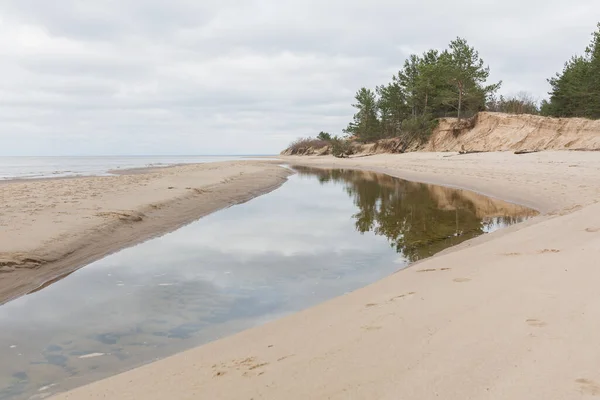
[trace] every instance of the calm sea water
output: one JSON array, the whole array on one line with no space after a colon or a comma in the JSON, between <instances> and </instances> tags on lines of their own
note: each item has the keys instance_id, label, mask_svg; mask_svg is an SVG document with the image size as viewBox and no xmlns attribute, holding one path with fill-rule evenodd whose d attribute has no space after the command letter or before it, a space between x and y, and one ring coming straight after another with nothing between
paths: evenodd
<instances>
[{"instance_id":1,"label":"calm sea water","mask_svg":"<svg viewBox=\"0 0 600 400\"><path fill-rule=\"evenodd\" d=\"M249 202L217 212L174 232L104 258L37 292L17 299L0 307L0 400L34 399L85 384L306 308L372 283L420 259L468 239L526 219L535 214L530 210L464 191L405 181L382 175L340 170L329 171L300 168L280 189Z\"/></svg>"},{"instance_id":2,"label":"calm sea water","mask_svg":"<svg viewBox=\"0 0 600 400\"><path fill-rule=\"evenodd\" d=\"M0 180L14 179L50 178L55 177L101 175L109 175L109 171L113 170L146 167L162 167L177 164L202 163L237 160L248 158L243 156L99 156L97 157L0 157Z\"/></svg>"}]
</instances>

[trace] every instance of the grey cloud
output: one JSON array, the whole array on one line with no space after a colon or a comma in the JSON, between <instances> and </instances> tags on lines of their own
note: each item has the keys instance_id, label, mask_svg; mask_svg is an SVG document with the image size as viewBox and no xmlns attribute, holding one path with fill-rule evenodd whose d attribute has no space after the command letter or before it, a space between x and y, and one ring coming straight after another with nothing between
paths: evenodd
<instances>
[{"instance_id":1,"label":"grey cloud","mask_svg":"<svg viewBox=\"0 0 600 400\"><path fill-rule=\"evenodd\" d=\"M558 71L570 56L583 51L600 14L600 4L595 0L583 0L565 5L563 0L531 1L504 0L470 1L341 1L258 1L132 0L93 2L70 0L6 0L0 7L0 34L5 39L0 46L0 141L0 155L25 154L275 153L299 135L313 135L323 129L339 134L353 114L352 99L357 88L386 83L402 64L408 53L443 47L456 36L465 36L491 67L493 80L504 80L502 92L509 95L525 90L542 99L548 90L546 79Z\"/></svg>"}]
</instances>

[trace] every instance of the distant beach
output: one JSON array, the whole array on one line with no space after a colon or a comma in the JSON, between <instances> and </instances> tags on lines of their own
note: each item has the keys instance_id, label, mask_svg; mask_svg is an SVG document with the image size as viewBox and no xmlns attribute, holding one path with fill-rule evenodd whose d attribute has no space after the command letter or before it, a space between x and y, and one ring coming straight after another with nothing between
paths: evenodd
<instances>
[{"instance_id":1,"label":"distant beach","mask_svg":"<svg viewBox=\"0 0 600 400\"><path fill-rule=\"evenodd\" d=\"M201 155L199 156L84 156L78 157L68 156L62 157L58 156L46 157L10 157L6 156L0 157L0 180L21 179L37 179L79 176L106 176L113 175L115 171L138 168L159 167L165 167L175 165L218 162L251 159L256 156L232 155Z\"/></svg>"}]
</instances>

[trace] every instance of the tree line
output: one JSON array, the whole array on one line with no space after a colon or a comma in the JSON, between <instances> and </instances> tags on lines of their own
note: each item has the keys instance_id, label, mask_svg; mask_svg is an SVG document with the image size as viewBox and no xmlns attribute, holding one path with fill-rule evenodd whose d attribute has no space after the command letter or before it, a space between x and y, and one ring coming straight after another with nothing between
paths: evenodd
<instances>
[{"instance_id":1,"label":"tree line","mask_svg":"<svg viewBox=\"0 0 600 400\"><path fill-rule=\"evenodd\" d=\"M592 39L582 56L574 56L566 62L563 70L547 81L551 84L550 99L542 101L541 108L542 115L560 117L581 117L595 119L600 119L600 22L592 35Z\"/></svg>"},{"instance_id":2,"label":"tree line","mask_svg":"<svg viewBox=\"0 0 600 400\"><path fill-rule=\"evenodd\" d=\"M405 146L416 141L426 141L438 122L438 118L449 117L463 118L472 116L481 111L487 111L517 114L530 114L559 117L582 117L594 119L600 119L600 24L583 56L574 56L565 65L563 70L548 80L551 87L548 99L541 102L525 92L509 97L495 95L503 82L488 83L490 70L474 47L470 46L466 40L459 37L449 43L448 47L442 51L431 49L420 55L414 54L408 57L402 67L389 83L377 86L373 89L362 87L356 92L355 101L352 105L356 110L353 119L343 131L348 139L364 143L386 138L400 138ZM342 156L350 154L352 149L345 138L321 132L317 138L301 138L292 145L299 149L324 143L329 144L333 150L334 155Z\"/></svg>"},{"instance_id":3,"label":"tree line","mask_svg":"<svg viewBox=\"0 0 600 400\"><path fill-rule=\"evenodd\" d=\"M402 69L392 77L392 82L378 86L374 90L363 87L357 91L353 106L356 110L353 119L344 132L359 141L368 142L383 138L400 137L411 141L415 139L424 139L431 133L439 117L452 116L459 118L470 116L485 109L487 102L500 87L501 82L491 84L487 83L490 71L477 51L464 38L458 38L450 42L448 48L442 51L431 49L420 55L413 54L405 61Z\"/></svg>"}]
</instances>

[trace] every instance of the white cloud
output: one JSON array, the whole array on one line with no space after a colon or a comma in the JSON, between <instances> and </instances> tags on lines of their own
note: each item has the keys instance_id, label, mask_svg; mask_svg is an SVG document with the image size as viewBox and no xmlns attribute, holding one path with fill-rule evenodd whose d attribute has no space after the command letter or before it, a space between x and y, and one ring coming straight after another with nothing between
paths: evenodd
<instances>
[{"instance_id":1,"label":"white cloud","mask_svg":"<svg viewBox=\"0 0 600 400\"><path fill-rule=\"evenodd\" d=\"M0 5L0 134L0 155L25 154L174 154L275 153L297 136L314 134L322 129L339 133L351 117L353 93L360 87L386 83L410 52L442 47L458 35L466 37L491 67L493 79L504 81L503 92L510 94L525 90L542 99L548 89L546 79L554 74L573 53L582 53L600 14L600 2L588 0L568 4L558 0L543 1L489 0L473 5L473 1L349 1L333 0L328 2L256 0L247 1L139 0L88 2L73 0L7 0Z\"/></svg>"}]
</instances>

